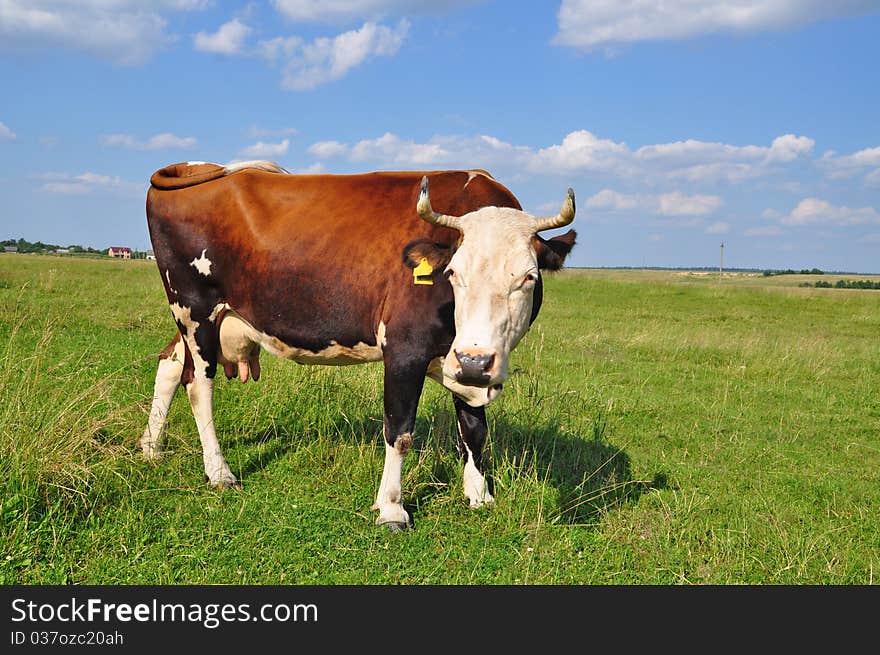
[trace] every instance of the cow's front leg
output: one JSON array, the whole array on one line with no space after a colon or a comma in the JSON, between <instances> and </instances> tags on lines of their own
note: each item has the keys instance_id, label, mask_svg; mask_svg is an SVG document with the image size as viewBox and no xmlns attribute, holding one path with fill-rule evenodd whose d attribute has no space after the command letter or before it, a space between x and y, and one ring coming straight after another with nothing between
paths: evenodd
<instances>
[{"instance_id":1,"label":"cow's front leg","mask_svg":"<svg viewBox=\"0 0 880 655\"><path fill-rule=\"evenodd\" d=\"M381 481L373 509L380 512L375 524L385 526L392 530L402 530L410 524L410 518L402 504L402 490L401 479L403 460L412 445L416 413L428 363L400 363L386 356L385 361L384 394L384 414L383 429L385 448L385 462Z\"/></svg>"},{"instance_id":2,"label":"cow's front leg","mask_svg":"<svg viewBox=\"0 0 880 655\"><path fill-rule=\"evenodd\" d=\"M489 492L483 469L483 447L488 431L484 407L472 407L456 396L452 396L456 412L459 431L462 440L464 463L463 482L463 489L471 507L477 508L494 502L494 498Z\"/></svg>"}]
</instances>

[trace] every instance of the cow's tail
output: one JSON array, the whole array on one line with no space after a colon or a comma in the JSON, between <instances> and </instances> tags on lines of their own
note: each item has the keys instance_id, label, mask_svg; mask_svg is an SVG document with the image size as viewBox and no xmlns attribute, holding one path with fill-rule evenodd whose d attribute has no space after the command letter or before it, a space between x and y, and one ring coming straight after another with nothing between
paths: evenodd
<instances>
[{"instance_id":1,"label":"cow's tail","mask_svg":"<svg viewBox=\"0 0 880 655\"><path fill-rule=\"evenodd\" d=\"M223 177L244 169L255 169L275 173L287 174L290 172L274 162L263 160L249 160L222 165L205 162L184 162L167 166L158 170L151 176L150 181L153 187L163 190L169 190L185 188Z\"/></svg>"}]
</instances>

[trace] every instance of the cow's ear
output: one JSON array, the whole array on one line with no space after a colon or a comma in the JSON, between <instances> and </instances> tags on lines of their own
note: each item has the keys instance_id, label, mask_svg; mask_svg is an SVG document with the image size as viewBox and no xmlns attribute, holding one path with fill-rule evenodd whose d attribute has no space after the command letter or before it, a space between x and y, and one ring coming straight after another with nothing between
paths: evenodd
<instances>
[{"instance_id":1,"label":"cow's ear","mask_svg":"<svg viewBox=\"0 0 880 655\"><path fill-rule=\"evenodd\" d=\"M535 249L537 256L539 268L542 270L557 271L563 267L565 259L575 245L576 238L577 234L575 230L571 229L564 234L546 240L536 235L533 240L533 245Z\"/></svg>"},{"instance_id":2,"label":"cow's ear","mask_svg":"<svg viewBox=\"0 0 880 655\"><path fill-rule=\"evenodd\" d=\"M403 262L410 268L414 269L421 263L422 259L426 259L434 271L441 271L446 268L452 256L452 250L449 244L440 243L425 239L420 239L409 243L409 244L403 248L402 254Z\"/></svg>"}]
</instances>

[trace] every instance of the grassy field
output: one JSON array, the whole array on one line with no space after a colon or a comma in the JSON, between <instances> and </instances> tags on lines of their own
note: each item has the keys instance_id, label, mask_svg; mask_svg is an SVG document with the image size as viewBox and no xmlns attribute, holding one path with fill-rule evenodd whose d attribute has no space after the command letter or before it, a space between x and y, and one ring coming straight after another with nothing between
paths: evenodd
<instances>
[{"instance_id":1,"label":"grassy field","mask_svg":"<svg viewBox=\"0 0 880 655\"><path fill-rule=\"evenodd\" d=\"M215 421L230 464L243 486L219 493L204 485L198 438L187 400L179 393L168 417L168 454L157 467L143 461L134 447L147 421L157 354L174 332L155 264L0 254L0 583L153 584L212 583L249 584L869 584L880 574L880 292L797 287L811 276L711 276L662 271L569 270L548 278L542 315L512 357L513 374L501 399L489 407L491 476L496 506L472 511L463 500L451 402L446 392L429 382L422 396L414 448L404 467L404 497L416 525L404 534L375 528L370 510L381 474L381 366L305 367L263 356L263 378L257 383L217 382Z\"/></svg>"}]
</instances>

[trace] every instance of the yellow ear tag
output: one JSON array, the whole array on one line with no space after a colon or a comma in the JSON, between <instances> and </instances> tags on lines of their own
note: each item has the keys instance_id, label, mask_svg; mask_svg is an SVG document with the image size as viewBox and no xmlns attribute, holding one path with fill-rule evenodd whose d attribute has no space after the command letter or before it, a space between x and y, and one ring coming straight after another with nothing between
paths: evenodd
<instances>
[{"instance_id":1,"label":"yellow ear tag","mask_svg":"<svg viewBox=\"0 0 880 655\"><path fill-rule=\"evenodd\" d=\"M428 263L427 258L422 258L420 262L413 271L414 279L414 284L419 285L433 285L433 280L430 278L434 268Z\"/></svg>"}]
</instances>

